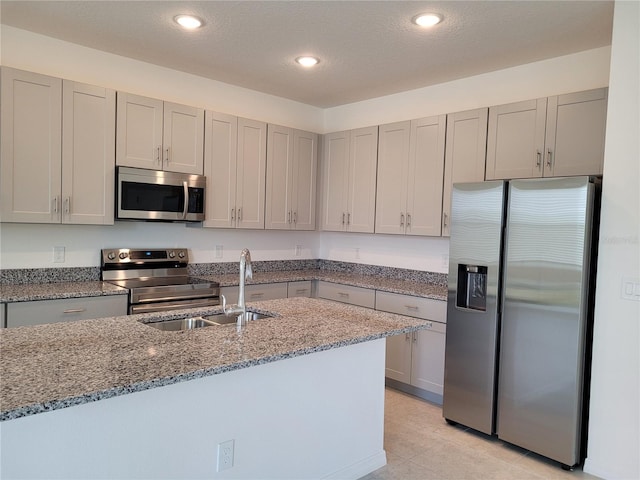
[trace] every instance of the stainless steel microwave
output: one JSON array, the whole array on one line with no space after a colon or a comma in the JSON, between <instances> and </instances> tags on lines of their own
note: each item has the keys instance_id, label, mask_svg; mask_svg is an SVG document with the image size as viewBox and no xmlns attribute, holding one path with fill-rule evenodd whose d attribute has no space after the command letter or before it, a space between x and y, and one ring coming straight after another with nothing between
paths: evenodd
<instances>
[{"instance_id":1,"label":"stainless steel microwave","mask_svg":"<svg viewBox=\"0 0 640 480\"><path fill-rule=\"evenodd\" d=\"M204 212L206 177L200 175L196 175L119 166L116 171L116 219L187 222L204 220Z\"/></svg>"}]
</instances>

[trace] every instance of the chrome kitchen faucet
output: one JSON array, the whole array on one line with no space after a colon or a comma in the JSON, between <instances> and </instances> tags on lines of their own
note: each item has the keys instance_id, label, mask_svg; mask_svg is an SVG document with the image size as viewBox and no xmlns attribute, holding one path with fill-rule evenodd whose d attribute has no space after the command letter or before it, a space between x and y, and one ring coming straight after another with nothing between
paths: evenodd
<instances>
[{"instance_id":1,"label":"chrome kitchen faucet","mask_svg":"<svg viewBox=\"0 0 640 480\"><path fill-rule=\"evenodd\" d=\"M241 251L239 268L240 270L238 304L232 305L227 308L225 295L221 295L222 301L222 306L224 314L229 316L238 315L237 322L237 326L240 327L246 325L246 314L245 295L245 281L247 278L252 279L252 268L250 251L246 248Z\"/></svg>"}]
</instances>

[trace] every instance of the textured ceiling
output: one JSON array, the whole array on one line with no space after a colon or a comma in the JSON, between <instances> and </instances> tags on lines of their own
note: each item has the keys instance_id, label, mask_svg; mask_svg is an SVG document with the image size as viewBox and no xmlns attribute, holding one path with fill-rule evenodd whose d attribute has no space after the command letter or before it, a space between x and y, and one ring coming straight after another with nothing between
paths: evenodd
<instances>
[{"instance_id":1,"label":"textured ceiling","mask_svg":"<svg viewBox=\"0 0 640 480\"><path fill-rule=\"evenodd\" d=\"M431 85L512 66L608 45L611 41L613 1L393 1L17 1L0 0L0 21L5 24L101 50L321 107L330 107ZM194 32L184 32L173 23L172 18L179 13L192 13L204 19L206 26ZM430 30L421 30L410 22L412 16L425 11L433 11L444 15L444 22ZM292 61L303 53L318 56L322 62L312 70L302 69Z\"/></svg>"}]
</instances>

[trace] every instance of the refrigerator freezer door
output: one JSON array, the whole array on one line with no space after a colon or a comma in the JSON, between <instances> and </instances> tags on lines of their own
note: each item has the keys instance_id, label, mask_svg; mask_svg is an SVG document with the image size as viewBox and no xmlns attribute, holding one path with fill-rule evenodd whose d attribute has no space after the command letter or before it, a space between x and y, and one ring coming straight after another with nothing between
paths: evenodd
<instances>
[{"instance_id":1,"label":"refrigerator freezer door","mask_svg":"<svg viewBox=\"0 0 640 480\"><path fill-rule=\"evenodd\" d=\"M586 177L541 180L523 180L510 182L505 253L504 299L501 332L498 398L497 434L502 439L570 466L579 462L582 395L591 224L593 193L593 186Z\"/></svg>"},{"instance_id":2,"label":"refrigerator freezer door","mask_svg":"<svg viewBox=\"0 0 640 480\"><path fill-rule=\"evenodd\" d=\"M457 422L488 434L494 433L494 419L495 377L497 357L498 282L500 277L500 259L504 212L505 183L500 181L454 185L452 196L450 256L448 283L447 328L445 355L445 377L443 401L443 415L448 420Z\"/></svg>"}]
</instances>

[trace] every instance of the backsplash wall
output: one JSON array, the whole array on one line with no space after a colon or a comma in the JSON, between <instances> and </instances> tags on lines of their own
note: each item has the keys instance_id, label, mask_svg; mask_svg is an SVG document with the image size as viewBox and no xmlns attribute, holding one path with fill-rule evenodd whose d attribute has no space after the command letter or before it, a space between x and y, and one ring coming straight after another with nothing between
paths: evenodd
<instances>
[{"instance_id":1,"label":"backsplash wall","mask_svg":"<svg viewBox=\"0 0 640 480\"><path fill-rule=\"evenodd\" d=\"M284 231L215 229L187 226L183 224L138 222L117 222L112 226L50 225L44 224L11 224L5 223L0 225L0 269L75 267L96 267L100 265L100 249L105 248L151 248L189 247L192 263L208 263L231 262L238 260L242 248L250 248L253 259L257 261L319 259L447 273L448 239L441 238L323 232L296 232ZM65 262L53 263L53 247L65 247ZM222 246L221 258L216 256L216 246ZM300 246L298 256L295 246Z\"/></svg>"}]
</instances>

